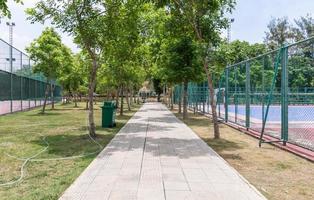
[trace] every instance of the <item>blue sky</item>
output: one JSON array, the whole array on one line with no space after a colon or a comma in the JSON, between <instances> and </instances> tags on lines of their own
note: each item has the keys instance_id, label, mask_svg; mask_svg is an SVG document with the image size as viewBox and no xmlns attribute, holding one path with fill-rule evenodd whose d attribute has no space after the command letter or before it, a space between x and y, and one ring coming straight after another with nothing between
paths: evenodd
<instances>
[{"instance_id":1,"label":"blue sky","mask_svg":"<svg viewBox=\"0 0 314 200\"><path fill-rule=\"evenodd\" d=\"M232 25L232 39L237 39L244 40L248 41L252 43L258 42L262 42L265 36L265 32L267 29L267 25L272 17L282 17L287 16L292 23L294 18L299 18L300 16L304 16L309 13L314 17L314 0L238 0L236 8L231 16L235 18L235 21Z\"/></svg>"},{"instance_id":2,"label":"blue sky","mask_svg":"<svg viewBox=\"0 0 314 200\"><path fill-rule=\"evenodd\" d=\"M308 13L312 13L312 17L314 14L314 0L238 0L236 8L231 16L236 19L232 26L231 36L232 40L238 39L247 41L251 43L259 42L263 42L267 28L267 25L272 17L282 17L287 16L291 21L295 18L306 15ZM49 26L49 24L44 25L40 24L30 24L30 22L26 20L26 16L24 12L25 8L33 6L38 0L24 0L24 5L18 5L9 0L9 6L12 13L12 21L16 22L16 27L14 29L14 46L21 50L24 50L34 38L38 37L45 26ZM8 19L2 19L0 26L0 37L8 42L9 35L8 27L4 24ZM72 41L71 37L59 31L65 44L69 46L74 52L78 52L77 46Z\"/></svg>"}]
</instances>

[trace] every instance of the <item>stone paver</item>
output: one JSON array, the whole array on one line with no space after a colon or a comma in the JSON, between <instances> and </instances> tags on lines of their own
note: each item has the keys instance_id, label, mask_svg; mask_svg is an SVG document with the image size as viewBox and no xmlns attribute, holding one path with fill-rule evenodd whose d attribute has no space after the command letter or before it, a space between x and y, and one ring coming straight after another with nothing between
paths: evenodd
<instances>
[{"instance_id":1,"label":"stone paver","mask_svg":"<svg viewBox=\"0 0 314 200\"><path fill-rule=\"evenodd\" d=\"M163 105L159 103L147 103L136 113L107 146L77 179L65 192L59 200L157 200L250 200L266 200L263 196L219 156L188 127L180 121Z\"/></svg>"}]
</instances>

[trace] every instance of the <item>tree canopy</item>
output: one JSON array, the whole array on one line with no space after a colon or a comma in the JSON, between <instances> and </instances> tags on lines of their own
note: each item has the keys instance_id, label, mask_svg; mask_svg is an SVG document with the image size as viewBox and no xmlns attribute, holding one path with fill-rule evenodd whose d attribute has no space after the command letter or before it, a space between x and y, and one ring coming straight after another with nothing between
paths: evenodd
<instances>
[{"instance_id":1,"label":"tree canopy","mask_svg":"<svg viewBox=\"0 0 314 200\"><path fill-rule=\"evenodd\" d=\"M89 131L91 136L96 136L95 124L93 114L94 93L112 93L121 97L120 114L123 114L123 99L141 87L143 82L148 80L154 83L156 92L160 95L164 87L170 89L176 84L184 84L186 92L188 82L207 81L213 117L215 137L219 139L219 130L216 109L215 86L217 86L217 80L227 66L262 54L271 49L275 49L286 43L306 38L313 35L313 18L309 15L296 19L293 24L286 18L272 19L268 26L264 44L251 44L247 42L238 40L228 43L222 36L222 31L229 27L230 20L227 15L235 8L235 0L205 0L193 1L161 0L148 1L124 0L81 0L67 1L41 0L32 8L27 10L30 22L44 22L49 19L55 27L73 36L75 43L81 47L82 52L74 56L67 48L61 48L63 56L54 56L64 65L59 75L45 64L45 76L53 78L57 78L67 92L76 95L87 92L89 105ZM288 82L291 86L303 84L310 87L314 82L311 77L313 73L310 69L299 70L294 63L299 63L300 66L307 66L312 55L306 51L307 59L302 56L294 56L289 63L291 76L298 77ZM252 88L258 88L261 84L259 77L261 76L261 61L251 62L251 70ZM242 84L246 77L242 74L236 79L230 78L230 84ZM268 77L273 76L273 68L264 69ZM56 49L50 53L57 53ZM264 62L271 63L271 59Z\"/></svg>"},{"instance_id":2,"label":"tree canopy","mask_svg":"<svg viewBox=\"0 0 314 200\"><path fill-rule=\"evenodd\" d=\"M66 69L70 67L72 59L70 50L61 42L61 38L56 32L53 28L46 28L38 38L34 40L26 50L30 55L30 59L34 60L33 70L35 73L39 73L44 75L47 79L47 84L45 102L43 108L43 112L45 112L46 102L48 94L49 85L67 71ZM54 86L51 86L50 91L52 96L53 94ZM54 102L52 102L52 108L54 108Z\"/></svg>"}]
</instances>

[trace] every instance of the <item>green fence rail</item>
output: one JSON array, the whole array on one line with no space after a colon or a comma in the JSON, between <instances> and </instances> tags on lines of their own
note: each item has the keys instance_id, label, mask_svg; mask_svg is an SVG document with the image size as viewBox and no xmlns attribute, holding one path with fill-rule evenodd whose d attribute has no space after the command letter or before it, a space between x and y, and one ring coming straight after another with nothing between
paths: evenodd
<instances>
[{"instance_id":1,"label":"green fence rail","mask_svg":"<svg viewBox=\"0 0 314 200\"><path fill-rule=\"evenodd\" d=\"M46 85L47 85L47 79L43 75L39 74L33 73L32 68L33 61L29 59L27 55L13 47L4 41L0 39L0 115L11 113L13 112L25 110L42 105L44 101ZM55 87L53 94L55 102L61 100L61 87L53 82L49 82ZM49 95L48 103L51 103L51 98Z\"/></svg>"},{"instance_id":2,"label":"green fence rail","mask_svg":"<svg viewBox=\"0 0 314 200\"><path fill-rule=\"evenodd\" d=\"M283 46L283 47L256 57L227 67L222 74L215 90L215 100L217 104L217 111L219 118L228 123L232 123L257 132L271 136L284 143L289 142L314 151L314 37L292 44ZM188 92L188 105L190 109L205 113L211 113L210 102L208 96L208 91L207 82L202 83L189 83ZM178 85L174 89L173 101L176 103L180 100L180 90L182 93L182 87Z\"/></svg>"}]
</instances>

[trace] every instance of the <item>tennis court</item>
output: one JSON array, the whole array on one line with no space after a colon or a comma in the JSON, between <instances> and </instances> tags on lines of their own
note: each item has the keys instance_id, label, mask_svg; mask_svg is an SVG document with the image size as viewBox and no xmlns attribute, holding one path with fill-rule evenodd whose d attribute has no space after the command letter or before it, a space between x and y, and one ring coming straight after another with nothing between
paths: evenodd
<instances>
[{"instance_id":1,"label":"tennis court","mask_svg":"<svg viewBox=\"0 0 314 200\"><path fill-rule=\"evenodd\" d=\"M261 55L226 67L219 77L214 80L215 86L215 99L217 106L218 117L226 122L235 124L249 130L274 137L284 143L289 142L310 150L314 151L314 81L312 73L314 74L314 37L265 53ZM190 109L195 109L199 112L211 114L211 108L207 81L202 82L190 82L188 86L188 104ZM182 85L177 85L173 94L175 103L179 103L183 90ZM262 133L263 123L266 119L264 132ZM269 107L268 114L266 118L267 105Z\"/></svg>"},{"instance_id":2,"label":"tennis court","mask_svg":"<svg viewBox=\"0 0 314 200\"><path fill-rule=\"evenodd\" d=\"M42 99L38 100L13 100L12 103L12 112L14 112L26 110L37 107L43 105L44 101L45 100ZM0 101L0 115L11 113L11 101ZM49 104L52 102L49 100L48 99L47 104Z\"/></svg>"},{"instance_id":3,"label":"tennis court","mask_svg":"<svg viewBox=\"0 0 314 200\"><path fill-rule=\"evenodd\" d=\"M34 73L32 69L33 63L29 56L20 51L4 41L0 38L0 83L1 87L0 92L0 115L6 114L14 112L26 110L43 105L45 96L45 92L47 84L47 80L46 77L39 73ZM58 84L51 80L51 84L55 85L53 93L55 100L56 101L60 100L61 94L61 88ZM47 103L50 104L51 102L49 97Z\"/></svg>"},{"instance_id":4,"label":"tennis court","mask_svg":"<svg viewBox=\"0 0 314 200\"><path fill-rule=\"evenodd\" d=\"M288 110L288 114L289 122L314 122L314 106L312 105L296 105L298 106L291 105ZM250 108L250 118L256 120L262 120L264 115L265 115L266 110L266 106L258 105L251 105ZM277 105L279 106L270 106L267 120L270 122L280 122L281 120L281 106ZM236 113L236 110L239 116L245 116L246 114L246 109L245 105L228 105L228 111L232 113Z\"/></svg>"},{"instance_id":5,"label":"tennis court","mask_svg":"<svg viewBox=\"0 0 314 200\"><path fill-rule=\"evenodd\" d=\"M314 150L314 105L289 105L288 110L288 132L289 134L288 141L292 143L300 145L309 149ZM277 105L273 105L269 107L269 111L265 128L265 133L274 137L279 138L281 137L281 106ZM260 132L262 129L263 116L265 116L266 110L266 106L260 105L250 105L250 115L249 117L250 121L249 125L251 129ZM228 121L245 127L246 121L246 109L245 105L228 105ZM224 106L220 106L217 108L218 114L221 118L225 118L225 110ZM211 111L206 108L206 113ZM202 107L199 109L202 110Z\"/></svg>"}]
</instances>

